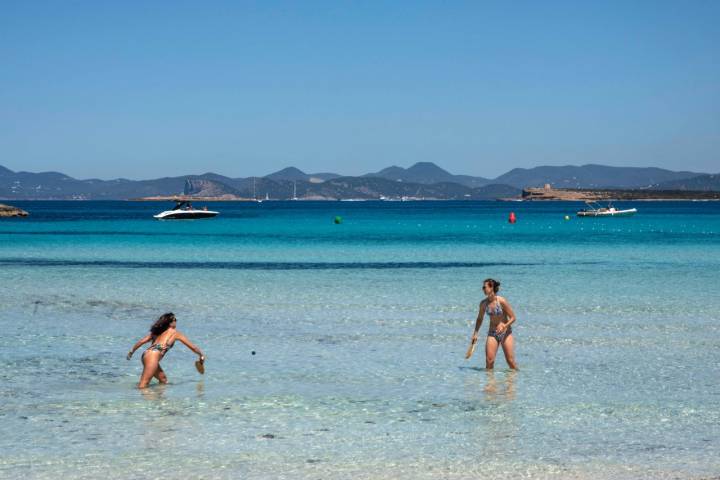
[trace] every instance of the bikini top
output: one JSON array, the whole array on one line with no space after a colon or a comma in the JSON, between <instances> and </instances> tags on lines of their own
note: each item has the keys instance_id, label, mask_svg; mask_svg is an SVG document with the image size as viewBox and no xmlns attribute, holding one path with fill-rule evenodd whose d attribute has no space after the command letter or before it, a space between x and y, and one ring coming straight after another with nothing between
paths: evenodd
<instances>
[{"instance_id":1,"label":"bikini top","mask_svg":"<svg viewBox=\"0 0 720 480\"><path fill-rule=\"evenodd\" d=\"M168 341L167 340L164 344L162 343L156 343L150 346L148 350L156 350L164 354L165 353L174 346L174 342L168 345ZM177 335L173 335L169 340L174 340L175 336Z\"/></svg>"},{"instance_id":2,"label":"bikini top","mask_svg":"<svg viewBox=\"0 0 720 480\"><path fill-rule=\"evenodd\" d=\"M502 306L500 302L496 296L495 307L493 308L492 304L488 303L488 305L486 308L486 313L490 316L496 316L503 315L503 311Z\"/></svg>"}]
</instances>

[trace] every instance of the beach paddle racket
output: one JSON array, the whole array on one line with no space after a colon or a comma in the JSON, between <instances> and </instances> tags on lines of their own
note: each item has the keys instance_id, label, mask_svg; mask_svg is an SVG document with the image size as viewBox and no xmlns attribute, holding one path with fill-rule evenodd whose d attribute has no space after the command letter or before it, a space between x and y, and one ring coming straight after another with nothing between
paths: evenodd
<instances>
[{"instance_id":1,"label":"beach paddle racket","mask_svg":"<svg viewBox=\"0 0 720 480\"><path fill-rule=\"evenodd\" d=\"M465 359L470 359L473 354L475 350L477 345L477 341L473 341L469 347L466 353Z\"/></svg>"},{"instance_id":2,"label":"beach paddle racket","mask_svg":"<svg viewBox=\"0 0 720 480\"><path fill-rule=\"evenodd\" d=\"M197 370L200 374L204 374L205 370L204 365L204 361L198 360L195 362L195 366Z\"/></svg>"}]
</instances>

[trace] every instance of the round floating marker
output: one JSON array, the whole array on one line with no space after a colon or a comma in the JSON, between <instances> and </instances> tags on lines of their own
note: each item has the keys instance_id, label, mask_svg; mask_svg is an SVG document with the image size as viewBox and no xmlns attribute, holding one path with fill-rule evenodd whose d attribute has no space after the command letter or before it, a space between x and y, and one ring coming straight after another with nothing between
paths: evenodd
<instances>
[{"instance_id":1,"label":"round floating marker","mask_svg":"<svg viewBox=\"0 0 720 480\"><path fill-rule=\"evenodd\" d=\"M334 219L334 223L337 224L341 224L343 220L341 216L335 216Z\"/></svg>"},{"instance_id":2,"label":"round floating marker","mask_svg":"<svg viewBox=\"0 0 720 480\"><path fill-rule=\"evenodd\" d=\"M570 220L570 216L569 215L565 215L564 218L565 221L569 221Z\"/></svg>"},{"instance_id":3,"label":"round floating marker","mask_svg":"<svg viewBox=\"0 0 720 480\"><path fill-rule=\"evenodd\" d=\"M512 224L516 223L517 218L514 212L511 212L509 215L508 222Z\"/></svg>"}]
</instances>

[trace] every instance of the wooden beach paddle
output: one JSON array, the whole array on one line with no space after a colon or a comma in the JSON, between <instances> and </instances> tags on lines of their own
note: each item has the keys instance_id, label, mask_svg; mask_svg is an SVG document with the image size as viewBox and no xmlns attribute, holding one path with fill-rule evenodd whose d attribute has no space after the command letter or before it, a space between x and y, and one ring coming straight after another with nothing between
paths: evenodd
<instances>
[{"instance_id":1,"label":"wooden beach paddle","mask_svg":"<svg viewBox=\"0 0 720 480\"><path fill-rule=\"evenodd\" d=\"M200 374L204 374L205 370L204 365L204 358L200 360L198 360L195 362L195 366L197 370Z\"/></svg>"},{"instance_id":2,"label":"wooden beach paddle","mask_svg":"<svg viewBox=\"0 0 720 480\"><path fill-rule=\"evenodd\" d=\"M470 359L473 354L476 348L477 344L477 340L473 340L466 353L465 359Z\"/></svg>"}]
</instances>

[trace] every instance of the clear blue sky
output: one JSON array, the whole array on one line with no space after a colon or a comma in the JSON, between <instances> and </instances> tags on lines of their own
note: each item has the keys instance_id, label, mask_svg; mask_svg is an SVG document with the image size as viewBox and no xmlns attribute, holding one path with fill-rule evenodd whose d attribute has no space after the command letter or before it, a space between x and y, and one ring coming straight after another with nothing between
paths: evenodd
<instances>
[{"instance_id":1,"label":"clear blue sky","mask_svg":"<svg viewBox=\"0 0 720 480\"><path fill-rule=\"evenodd\" d=\"M266 174L292 164L309 173L328 171L354 176L394 165L407 167L418 161L432 161L454 173L494 177L514 167L594 163L625 166L650 166L715 173L720 171L720 7L719 1L657 1L343 2L21 1L0 3L0 164L13 170L60 171L79 178L147 178L212 171L234 177Z\"/></svg>"}]
</instances>

